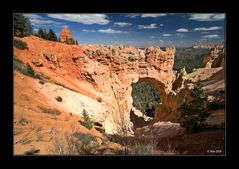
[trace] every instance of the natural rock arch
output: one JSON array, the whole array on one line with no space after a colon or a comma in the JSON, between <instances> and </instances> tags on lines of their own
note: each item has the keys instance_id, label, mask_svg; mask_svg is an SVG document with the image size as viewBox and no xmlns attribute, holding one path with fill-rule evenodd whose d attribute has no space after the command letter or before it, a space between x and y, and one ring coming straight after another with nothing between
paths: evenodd
<instances>
[{"instance_id":1,"label":"natural rock arch","mask_svg":"<svg viewBox=\"0 0 239 169\"><path fill-rule=\"evenodd\" d=\"M81 69L81 74L83 78L90 79L90 83L93 83L100 92L103 100L108 105L113 108L103 123L107 133L119 133L121 126L122 112L124 121L129 127L129 132L133 126L130 120L130 113L133 101L131 94L132 90L132 84L143 80L148 82L154 86L159 92L162 99L162 104L155 109L155 113L154 122L161 121L167 121L176 122L178 118L178 110L183 100L182 98L187 95L187 90L182 89L178 94L171 89L176 78L173 72L174 56L176 51L175 47L166 48L164 52L158 47L150 47L143 50L132 47L112 46L108 46L104 47L100 46L98 48L90 47L83 52L89 59L85 65Z\"/></svg>"},{"instance_id":2,"label":"natural rock arch","mask_svg":"<svg viewBox=\"0 0 239 169\"><path fill-rule=\"evenodd\" d=\"M61 43L44 41L41 39L33 36L22 38L22 40L28 43L29 50L34 53L29 53L29 58L33 55L42 60L45 68L51 69L52 62L56 65L54 71L60 76L70 80L72 84L67 83L67 87L72 88L88 97L96 100L100 97L101 104L104 108L96 111L88 112L93 116L93 120L100 121L105 129L106 133L113 134L118 133L120 126L120 112L124 112L124 119L131 128L130 119L130 111L132 107L131 84L143 79L153 84L160 93L163 104L156 108L155 113L154 121L177 121L178 116L177 111L178 107L183 100L182 98L187 95L187 89L183 89L176 92L172 90L173 83L175 80L175 75L173 72L174 56L176 51L176 47L170 47L162 50L158 47L149 47L144 49L144 50L130 46L114 46L110 45L106 46L100 45L68 45ZM46 56L51 56L51 59L44 57ZM79 112L71 112L74 113L79 114ZM95 106L93 102L91 106ZM52 60L54 57L54 63Z\"/></svg>"}]
</instances>

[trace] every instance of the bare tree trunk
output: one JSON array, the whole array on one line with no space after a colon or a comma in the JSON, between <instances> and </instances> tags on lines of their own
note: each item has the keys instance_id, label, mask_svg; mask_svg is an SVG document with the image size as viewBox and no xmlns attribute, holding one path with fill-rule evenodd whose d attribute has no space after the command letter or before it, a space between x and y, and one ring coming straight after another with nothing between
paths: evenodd
<instances>
[{"instance_id":1,"label":"bare tree trunk","mask_svg":"<svg viewBox=\"0 0 239 169\"><path fill-rule=\"evenodd\" d=\"M117 97L113 88L113 86L111 86L112 90L114 94L114 96L116 100L118 109L120 116L120 121L121 135L123 138L124 149L124 153L125 155L128 154L128 139L127 141L128 137L127 139L128 126L126 121L125 118L124 110L123 109L119 102L119 99Z\"/></svg>"}]
</instances>

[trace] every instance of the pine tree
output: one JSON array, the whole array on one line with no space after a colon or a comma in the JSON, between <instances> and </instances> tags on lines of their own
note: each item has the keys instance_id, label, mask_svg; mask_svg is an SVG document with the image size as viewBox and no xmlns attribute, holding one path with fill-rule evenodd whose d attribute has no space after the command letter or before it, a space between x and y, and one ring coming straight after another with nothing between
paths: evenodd
<instances>
[{"instance_id":1,"label":"pine tree","mask_svg":"<svg viewBox=\"0 0 239 169\"><path fill-rule=\"evenodd\" d=\"M27 16L26 18L26 22L25 27L26 35L32 35L33 33L33 29L31 23L31 22Z\"/></svg>"},{"instance_id":2,"label":"pine tree","mask_svg":"<svg viewBox=\"0 0 239 169\"><path fill-rule=\"evenodd\" d=\"M14 14L14 36L21 37L23 37L31 35L33 31L32 32L32 28L31 23L29 19L23 16L25 15L19 13L18 14Z\"/></svg>"},{"instance_id":3,"label":"pine tree","mask_svg":"<svg viewBox=\"0 0 239 169\"><path fill-rule=\"evenodd\" d=\"M51 28L48 33L48 40L55 41L57 41L57 37L55 33Z\"/></svg>"},{"instance_id":4,"label":"pine tree","mask_svg":"<svg viewBox=\"0 0 239 169\"><path fill-rule=\"evenodd\" d=\"M42 28L40 28L37 34L39 35L37 36L44 39L48 39L48 34L46 30Z\"/></svg>"},{"instance_id":5,"label":"pine tree","mask_svg":"<svg viewBox=\"0 0 239 169\"><path fill-rule=\"evenodd\" d=\"M90 117L88 113L84 108L83 111L83 119L84 121L80 123L88 129L91 129L92 128L94 124Z\"/></svg>"},{"instance_id":6,"label":"pine tree","mask_svg":"<svg viewBox=\"0 0 239 169\"><path fill-rule=\"evenodd\" d=\"M76 45L78 45L78 41L76 39L75 44Z\"/></svg>"},{"instance_id":7,"label":"pine tree","mask_svg":"<svg viewBox=\"0 0 239 169\"><path fill-rule=\"evenodd\" d=\"M182 104L181 109L180 118L180 122L181 126L185 127L193 132L196 132L201 130L207 126L207 119L209 116L211 114L206 111L206 97L204 93L203 92L202 86L199 81L194 87L192 91L191 96L194 98L190 101L187 101L187 100Z\"/></svg>"},{"instance_id":8,"label":"pine tree","mask_svg":"<svg viewBox=\"0 0 239 169\"><path fill-rule=\"evenodd\" d=\"M71 39L68 39L68 44L73 45L71 44L75 44L75 42L73 38L69 38Z\"/></svg>"}]
</instances>

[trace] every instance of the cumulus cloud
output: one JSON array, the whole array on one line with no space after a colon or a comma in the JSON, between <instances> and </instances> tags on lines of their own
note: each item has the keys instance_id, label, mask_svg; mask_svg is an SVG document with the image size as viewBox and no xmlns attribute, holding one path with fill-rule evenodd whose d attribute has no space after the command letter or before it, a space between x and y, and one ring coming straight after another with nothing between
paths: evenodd
<instances>
[{"instance_id":1,"label":"cumulus cloud","mask_svg":"<svg viewBox=\"0 0 239 169\"><path fill-rule=\"evenodd\" d=\"M225 14L191 14L189 18L189 20L202 21L216 21L223 20L225 18Z\"/></svg>"},{"instance_id":2,"label":"cumulus cloud","mask_svg":"<svg viewBox=\"0 0 239 169\"><path fill-rule=\"evenodd\" d=\"M144 18L150 17L155 18L165 16L168 14L142 14L141 17Z\"/></svg>"},{"instance_id":3,"label":"cumulus cloud","mask_svg":"<svg viewBox=\"0 0 239 169\"><path fill-rule=\"evenodd\" d=\"M133 23L121 22L116 22L113 24L120 26L120 27L131 26L132 24Z\"/></svg>"},{"instance_id":4,"label":"cumulus cloud","mask_svg":"<svg viewBox=\"0 0 239 169\"><path fill-rule=\"evenodd\" d=\"M35 14L24 14L25 17L28 17L31 22L32 25L42 27L47 25L50 26L62 26L63 24L62 22L58 22L51 20L45 18L39 15Z\"/></svg>"},{"instance_id":5,"label":"cumulus cloud","mask_svg":"<svg viewBox=\"0 0 239 169\"><path fill-rule=\"evenodd\" d=\"M189 30L185 28L180 28L175 31L177 32L188 32Z\"/></svg>"},{"instance_id":6,"label":"cumulus cloud","mask_svg":"<svg viewBox=\"0 0 239 169\"><path fill-rule=\"evenodd\" d=\"M86 32L88 33L89 32L98 32L95 30L90 30L84 29L81 31Z\"/></svg>"},{"instance_id":7,"label":"cumulus cloud","mask_svg":"<svg viewBox=\"0 0 239 169\"><path fill-rule=\"evenodd\" d=\"M97 31L101 33L115 34L124 34L129 32L119 30L115 30L110 28L108 29L101 29Z\"/></svg>"},{"instance_id":8,"label":"cumulus cloud","mask_svg":"<svg viewBox=\"0 0 239 169\"><path fill-rule=\"evenodd\" d=\"M125 15L130 18L135 18L141 14L127 14L129 15Z\"/></svg>"},{"instance_id":9,"label":"cumulus cloud","mask_svg":"<svg viewBox=\"0 0 239 169\"><path fill-rule=\"evenodd\" d=\"M115 34L124 34L129 32L119 30L115 30L110 28L108 29L101 29L97 30L93 29L83 29L82 32L91 33L98 32L102 33Z\"/></svg>"},{"instance_id":10,"label":"cumulus cloud","mask_svg":"<svg viewBox=\"0 0 239 169\"><path fill-rule=\"evenodd\" d=\"M39 15L35 14L31 14L27 13L28 14L23 14L24 16L29 18L30 20L30 18L33 19L41 19L43 18Z\"/></svg>"},{"instance_id":11,"label":"cumulus cloud","mask_svg":"<svg viewBox=\"0 0 239 169\"><path fill-rule=\"evenodd\" d=\"M158 24L154 23L153 24L147 25L138 25L138 29L155 29L158 27L156 25Z\"/></svg>"},{"instance_id":12,"label":"cumulus cloud","mask_svg":"<svg viewBox=\"0 0 239 169\"><path fill-rule=\"evenodd\" d=\"M211 38L209 39L214 38L219 38L219 35L215 34L211 34L213 35L205 35L201 37L205 39L206 38Z\"/></svg>"},{"instance_id":13,"label":"cumulus cloud","mask_svg":"<svg viewBox=\"0 0 239 169\"><path fill-rule=\"evenodd\" d=\"M164 34L161 36L167 37L172 36L172 34Z\"/></svg>"},{"instance_id":14,"label":"cumulus cloud","mask_svg":"<svg viewBox=\"0 0 239 169\"><path fill-rule=\"evenodd\" d=\"M103 14L48 14L48 18L49 17L57 19L65 20L67 21L80 23L89 25L92 24L106 25L107 24L111 21L109 20L108 19L107 15Z\"/></svg>"},{"instance_id":15,"label":"cumulus cloud","mask_svg":"<svg viewBox=\"0 0 239 169\"><path fill-rule=\"evenodd\" d=\"M222 29L223 28L218 26L214 26L212 27L207 27L209 28L203 27L193 29L196 31L209 31Z\"/></svg>"}]
</instances>

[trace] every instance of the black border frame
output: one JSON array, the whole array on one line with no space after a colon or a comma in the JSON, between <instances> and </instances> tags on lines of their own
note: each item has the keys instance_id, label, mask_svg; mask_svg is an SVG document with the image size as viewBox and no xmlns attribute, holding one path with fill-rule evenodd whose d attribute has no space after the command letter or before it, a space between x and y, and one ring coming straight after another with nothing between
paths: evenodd
<instances>
[{"instance_id":1,"label":"black border frame","mask_svg":"<svg viewBox=\"0 0 239 169\"><path fill-rule=\"evenodd\" d=\"M233 91L233 83L238 75L234 73L238 63L233 60L237 58L238 48L238 40L237 17L236 1L232 0L231 2L224 0L178 0L162 1L164 2L153 0L102 0L84 1L76 0L72 1L54 0L20 0L22 1L9 2L7 6L3 6L5 11L2 14L2 23L6 23L1 26L1 44L3 45L0 50L1 54L1 67L0 65L1 73L1 93L0 102L1 106L0 119L0 134L1 158L5 161L22 159L26 160L41 159L56 159L56 161L64 161L66 157L50 157L46 158L34 156L24 157L13 156L12 133L13 135L13 81L12 58L13 54L12 45L12 26L13 28L12 17L12 13L20 13L29 12L35 13L39 12L46 13L48 12L53 13L120 13L165 13L167 12L172 13L176 12L189 13L226 13L226 55L227 59L226 64L226 100L227 104L226 108L228 112L226 116L227 120L226 132L227 141L226 143L227 149L225 158L221 156L217 157L203 157L204 160L215 163L215 158L219 163L225 161L225 159L232 159L232 151L235 150L232 137L237 130L233 130L236 126L235 120L237 119L235 116L237 112L233 108L236 104L237 99L234 98L237 90ZM159 161L165 160L169 162L167 157L147 157L142 159L161 160ZM95 159L100 157L72 157L71 159L81 160ZM136 158L131 156L129 157L119 157L126 161L129 159L136 159ZM168 157L171 159L183 159L188 157L177 157ZM194 160L199 157L189 157L189 159ZM109 159L116 159L114 157Z\"/></svg>"}]
</instances>

